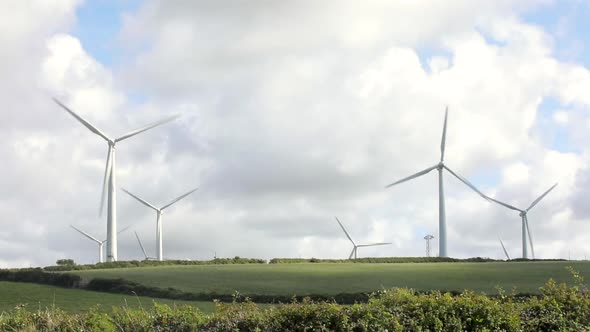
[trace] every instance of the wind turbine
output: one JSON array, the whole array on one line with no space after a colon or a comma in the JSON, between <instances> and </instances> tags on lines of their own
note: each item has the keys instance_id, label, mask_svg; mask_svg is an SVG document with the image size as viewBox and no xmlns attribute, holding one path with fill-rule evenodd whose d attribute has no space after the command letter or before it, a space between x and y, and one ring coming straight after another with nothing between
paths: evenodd
<instances>
[{"instance_id":1,"label":"wind turbine","mask_svg":"<svg viewBox=\"0 0 590 332\"><path fill-rule=\"evenodd\" d=\"M498 239L502 247L504 253L507 259L507 260L511 260L511 259L507 250L504 245L502 240L501 239L499 235L498 234Z\"/></svg>"},{"instance_id":2,"label":"wind turbine","mask_svg":"<svg viewBox=\"0 0 590 332\"><path fill-rule=\"evenodd\" d=\"M107 262L117 261L117 240L116 199L116 179L115 156L115 147L117 143L160 125L171 121L179 117L179 115L175 115L153 123L127 133L117 138L113 139L109 138L105 134L66 106L57 99L53 98L54 102L56 103L91 131L105 140L108 144L108 150L103 182L102 189L101 200L99 210L99 216L102 216L102 212L104 204L105 196L107 194Z\"/></svg>"},{"instance_id":3,"label":"wind turbine","mask_svg":"<svg viewBox=\"0 0 590 332\"><path fill-rule=\"evenodd\" d=\"M167 208L196 191L199 188L196 188L180 196L173 200L169 203L160 208L158 208L144 200L135 195L123 188L120 188L125 192L146 206L156 211L157 215L156 232L157 254L157 259L160 261L164 260L163 256L162 237L162 218L163 210Z\"/></svg>"},{"instance_id":4,"label":"wind turbine","mask_svg":"<svg viewBox=\"0 0 590 332\"><path fill-rule=\"evenodd\" d=\"M81 230L72 225L70 225L72 228L91 240L96 242L98 243L99 259L99 263L103 263L103 247L104 243L108 241L107 239L101 241ZM131 226L127 226L117 233L121 233L128 229Z\"/></svg>"},{"instance_id":5,"label":"wind turbine","mask_svg":"<svg viewBox=\"0 0 590 332\"><path fill-rule=\"evenodd\" d=\"M146 252L138 235L137 232L134 232L140 247L145 257L145 260L154 260L157 258L153 257L149 257Z\"/></svg>"},{"instance_id":6,"label":"wind turbine","mask_svg":"<svg viewBox=\"0 0 590 332\"><path fill-rule=\"evenodd\" d=\"M522 258L528 258L527 245L527 235L531 250L533 259L535 258L533 243L529 226L528 221L527 213L535 206L550 192L559 184L556 183L540 196L532 202L530 206L526 209L521 209L508 204L490 197L484 195L487 199L505 207L512 210L518 211L521 218L522 224Z\"/></svg>"},{"instance_id":7,"label":"wind turbine","mask_svg":"<svg viewBox=\"0 0 590 332\"><path fill-rule=\"evenodd\" d=\"M392 243L381 243L365 244L361 244L357 245L352 239L342 224L336 216L335 218L342 229L346 235L353 245L353 249L350 254L348 259L352 259L352 258L354 254L354 259L357 259L357 249L361 247L369 247L373 246L388 245Z\"/></svg>"},{"instance_id":8,"label":"wind turbine","mask_svg":"<svg viewBox=\"0 0 590 332\"><path fill-rule=\"evenodd\" d=\"M425 169L419 172L387 185L385 188L389 188L396 185L424 175L435 169L438 169L439 195L439 257L448 257L447 248L447 238L446 223L445 206L443 180L443 170L446 170L481 196L487 198L476 187L464 178L451 170L444 162L447 126L448 110L447 106L445 113L443 129L440 149L441 151L440 161L435 165Z\"/></svg>"}]
</instances>

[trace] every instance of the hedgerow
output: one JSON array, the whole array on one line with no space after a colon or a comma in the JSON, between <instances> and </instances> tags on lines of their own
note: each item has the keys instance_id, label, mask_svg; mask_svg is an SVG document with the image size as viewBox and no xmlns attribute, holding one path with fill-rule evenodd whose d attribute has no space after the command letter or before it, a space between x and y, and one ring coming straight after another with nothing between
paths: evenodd
<instances>
[{"instance_id":1,"label":"hedgerow","mask_svg":"<svg viewBox=\"0 0 590 332\"><path fill-rule=\"evenodd\" d=\"M61 265L44 267L43 270L53 272L71 271L118 268L126 268L147 267L160 266L183 265L214 265L221 264L219 265L234 264L266 264L266 260L251 258L242 258L237 256L233 258L218 258L211 260L202 261L194 260L174 260L156 261L150 260L136 261L138 260L128 261L106 262L93 264L71 265Z\"/></svg>"},{"instance_id":2,"label":"hedgerow","mask_svg":"<svg viewBox=\"0 0 590 332\"><path fill-rule=\"evenodd\" d=\"M154 303L153 308L132 310L126 307L113 308L108 315L93 309L81 314L68 314L57 309L30 312L20 307L0 315L0 331L217 331L587 331L590 327L590 295L587 288L579 281L573 286L558 284L551 280L541 288L541 295L528 298L517 298L500 293L498 297L490 297L467 291L455 296L448 293L436 292L429 294L421 294L409 289L391 289L373 294L367 302L345 306L330 302L317 302L307 299L282 305L275 305L265 309L251 302L225 304L217 303L215 313L208 315L191 306L171 307Z\"/></svg>"},{"instance_id":3,"label":"hedgerow","mask_svg":"<svg viewBox=\"0 0 590 332\"><path fill-rule=\"evenodd\" d=\"M503 260L497 260L489 258L475 257L462 259L446 257L366 257L368 258L348 259L338 259L298 258L274 258L269 261L269 264L282 264L305 263L439 263L462 262L470 263L471 262L475 263L482 262L506 262ZM520 259L509 260L508 262L537 261L566 261L562 259Z\"/></svg>"},{"instance_id":4,"label":"hedgerow","mask_svg":"<svg viewBox=\"0 0 590 332\"><path fill-rule=\"evenodd\" d=\"M5 270L0 269L0 281L26 282L44 284L68 288L78 288L81 284L81 277L77 275L62 273L48 273L39 268L33 268L29 269Z\"/></svg>"}]
</instances>

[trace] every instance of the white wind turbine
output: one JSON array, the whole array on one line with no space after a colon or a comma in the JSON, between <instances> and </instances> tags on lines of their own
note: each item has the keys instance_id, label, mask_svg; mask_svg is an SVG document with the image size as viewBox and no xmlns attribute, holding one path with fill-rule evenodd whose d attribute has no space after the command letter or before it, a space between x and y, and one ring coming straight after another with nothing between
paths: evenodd
<instances>
[{"instance_id":1,"label":"white wind turbine","mask_svg":"<svg viewBox=\"0 0 590 332\"><path fill-rule=\"evenodd\" d=\"M155 127L171 121L179 117L179 115L172 116L132 131L117 138L113 139L109 138L101 131L81 117L55 98L52 99L66 111L80 122L91 131L105 140L108 144L108 150L103 182L102 189L101 200L99 210L99 216L101 216L104 204L105 196L107 194L107 262L117 261L117 240L116 199L116 179L115 156L115 147L117 143Z\"/></svg>"},{"instance_id":2,"label":"white wind turbine","mask_svg":"<svg viewBox=\"0 0 590 332\"><path fill-rule=\"evenodd\" d=\"M160 261L164 260L163 257L162 234L162 218L163 210L169 207L187 196L191 194L199 188L196 188L180 196L173 200L169 203L160 208L158 208L144 200L135 195L123 188L120 188L125 192L146 206L156 211L157 215L156 233L157 253L157 259Z\"/></svg>"},{"instance_id":3,"label":"white wind turbine","mask_svg":"<svg viewBox=\"0 0 590 332\"><path fill-rule=\"evenodd\" d=\"M108 241L107 239L101 241L81 230L72 225L70 225L72 228L91 240L98 243L99 259L99 263L103 263L104 262L103 257L103 247L104 243ZM129 228L131 226L128 226L117 232L119 234L123 232Z\"/></svg>"},{"instance_id":4,"label":"white wind turbine","mask_svg":"<svg viewBox=\"0 0 590 332\"><path fill-rule=\"evenodd\" d=\"M388 185L384 188L389 188L396 185L413 179L424 175L435 169L438 169L439 195L439 257L448 257L447 248L447 238L446 223L445 206L443 180L443 170L446 170L462 182L484 198L486 198L475 186L468 181L451 170L444 162L447 124L448 112L448 107L446 107L443 128L440 151L441 150L440 162L435 165L421 171L417 173L402 179Z\"/></svg>"},{"instance_id":5,"label":"white wind turbine","mask_svg":"<svg viewBox=\"0 0 590 332\"><path fill-rule=\"evenodd\" d=\"M505 207L512 210L518 211L521 218L522 228L522 258L528 258L527 243L527 235L531 250L533 260L535 257L533 243L529 226L528 221L527 213L535 206L550 192L559 184L556 183L540 196L532 202L528 208L523 210L485 195L484 196L485 198Z\"/></svg>"},{"instance_id":6,"label":"white wind turbine","mask_svg":"<svg viewBox=\"0 0 590 332\"><path fill-rule=\"evenodd\" d=\"M135 234L140 247L145 257L145 260L154 260L157 258L153 257L149 257L146 252L138 235L136 231Z\"/></svg>"},{"instance_id":7,"label":"white wind turbine","mask_svg":"<svg viewBox=\"0 0 590 332\"><path fill-rule=\"evenodd\" d=\"M348 259L352 259L353 255L355 260L356 258L357 260L357 249L361 247L367 247L385 245L389 245L392 243L381 243L365 244L361 244L357 245L352 239L342 224L336 216L335 218L342 229L346 235L353 245L353 248L350 254Z\"/></svg>"}]
</instances>

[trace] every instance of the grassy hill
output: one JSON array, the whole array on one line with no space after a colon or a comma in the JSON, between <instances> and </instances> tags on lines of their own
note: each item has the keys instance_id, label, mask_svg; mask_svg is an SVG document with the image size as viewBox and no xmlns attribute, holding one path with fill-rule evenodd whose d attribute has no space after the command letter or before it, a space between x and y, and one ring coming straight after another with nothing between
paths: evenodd
<instances>
[{"instance_id":1,"label":"grassy hill","mask_svg":"<svg viewBox=\"0 0 590 332\"><path fill-rule=\"evenodd\" d=\"M590 276L590 262L560 262L501 262L479 263L417 263L385 264L323 263L232 265L172 266L76 271L85 281L94 278L121 278L137 282L144 285L164 288L171 287L185 292L230 294L238 291L243 294L285 295L328 294L366 292L395 287L407 287L422 291L436 290L461 291L466 289L493 294L497 293L496 286L500 286L508 292L515 288L517 293L539 293L538 289L550 278L560 281L572 282L572 276L565 268L570 265L584 276Z\"/></svg>"},{"instance_id":2,"label":"grassy hill","mask_svg":"<svg viewBox=\"0 0 590 332\"><path fill-rule=\"evenodd\" d=\"M10 311L18 305L25 304L27 309L31 311L55 307L72 313L85 311L94 306L100 305L99 310L107 312L114 306L126 306L137 309L140 305L146 309L151 307L154 300L160 303L172 306L175 304L189 304L197 307L204 312L210 312L214 311L214 304L211 302L199 302L177 301L162 299L154 299L146 297L141 297L103 293L74 289L69 289L58 287L28 283L10 282L4 282L0 281L0 312Z\"/></svg>"}]
</instances>

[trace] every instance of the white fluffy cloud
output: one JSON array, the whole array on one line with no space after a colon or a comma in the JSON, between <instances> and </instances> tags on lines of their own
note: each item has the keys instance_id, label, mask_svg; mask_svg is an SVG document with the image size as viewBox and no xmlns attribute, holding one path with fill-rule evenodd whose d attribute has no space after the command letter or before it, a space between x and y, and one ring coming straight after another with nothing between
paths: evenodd
<instances>
[{"instance_id":1,"label":"white fluffy cloud","mask_svg":"<svg viewBox=\"0 0 590 332\"><path fill-rule=\"evenodd\" d=\"M333 219L337 214L358 242L394 242L390 247L367 248L361 255L424 255L424 234L438 235L436 182L433 174L385 191L383 185L437 163L444 110L448 104L450 110L446 160L451 168L470 178L495 197L524 207L556 181L560 186L531 212L530 219L538 257L563 257L570 248L582 251L588 214L582 203L586 188L579 186L588 171L587 148L578 145L576 152L558 151L542 137L540 104L552 98L562 105L553 120L583 136L579 123L588 123L590 72L581 65L560 62L553 56L552 35L521 20L520 13L538 2L497 1L484 4L467 1L436 5L431 2L283 2L226 6L214 3L149 1L127 19L121 37L129 45L137 44L136 55L117 72L105 67L88 55L78 40L66 34L48 34L37 38L43 45L28 79L42 82L44 91L62 97L76 110L107 132L118 133L174 111L185 114L181 120L120 146L119 183L156 204L164 203L195 184L202 187L194 196L170 210L164 225L165 256L172 257L251 256L267 258L283 256L346 257L351 247ZM82 262L94 260L95 247L66 228L70 222L97 234L104 234L104 221L95 217L106 150L101 141L39 95L34 114L42 114L34 125L12 122L13 134L2 149L10 153L10 163L4 166L18 190L0 193L0 209L23 222L11 237L0 237L0 248L7 248L6 264L47 264L67 254ZM499 232L514 257L520 251L519 215L487 203L446 174L449 251L452 256L503 256L495 234ZM153 251L153 214L123 194L118 194L120 225L133 224ZM121 258L141 258L131 235L121 237ZM18 245L43 240L48 249L41 256ZM21 212L31 197L45 203ZM571 235L560 226L564 223L578 231ZM143 102L132 101L128 95L141 95ZM27 238L26 228L40 229ZM562 121L573 117L584 121Z\"/></svg>"}]
</instances>

